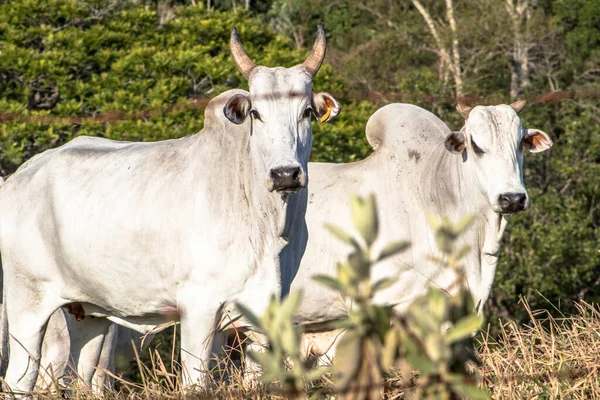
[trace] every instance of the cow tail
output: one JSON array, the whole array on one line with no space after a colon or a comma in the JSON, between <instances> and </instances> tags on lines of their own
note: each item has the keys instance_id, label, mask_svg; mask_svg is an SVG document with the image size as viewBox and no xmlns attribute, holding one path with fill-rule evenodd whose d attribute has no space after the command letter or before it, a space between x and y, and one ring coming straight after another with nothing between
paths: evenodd
<instances>
[{"instance_id":1,"label":"cow tail","mask_svg":"<svg viewBox=\"0 0 600 400\"><path fill-rule=\"evenodd\" d=\"M3 269L0 263L0 298L2 302L0 305L1 310L0 319L0 377L4 377L7 369L9 353L8 342L9 342L8 321L6 307L6 292L4 288ZM0 175L0 189L4 184L4 178Z\"/></svg>"},{"instance_id":2,"label":"cow tail","mask_svg":"<svg viewBox=\"0 0 600 400\"><path fill-rule=\"evenodd\" d=\"M8 364L9 350L9 338L8 321L6 307L6 297L4 288L2 286L2 303L0 306L1 310L0 321L0 360L0 377L4 377L5 375Z\"/></svg>"}]
</instances>

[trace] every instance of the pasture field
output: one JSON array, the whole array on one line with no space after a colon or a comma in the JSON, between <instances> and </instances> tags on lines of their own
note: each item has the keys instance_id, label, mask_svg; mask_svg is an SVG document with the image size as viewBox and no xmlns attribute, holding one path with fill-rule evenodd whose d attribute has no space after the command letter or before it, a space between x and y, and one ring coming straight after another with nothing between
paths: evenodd
<instances>
[{"instance_id":1,"label":"pasture field","mask_svg":"<svg viewBox=\"0 0 600 400\"><path fill-rule=\"evenodd\" d=\"M600 341L600 307L596 304L581 302L576 305L577 313L554 317L545 310L532 310L527 303L518 304L530 318L524 325L513 321L499 321L501 335L495 339L485 332L478 335L477 348L482 364L479 370L480 384L485 387L491 399L575 399L579 400L600 398ZM184 397L179 376L171 372L173 367L172 335L164 335L162 343L152 345L136 362L139 373L134 381L117 379L119 389L108 392L104 397L108 399L175 399ZM212 389L198 393L189 398L247 399L252 398L274 399L288 398L260 383L251 387L243 380L240 369L234 369L230 380L226 382L215 382ZM387 398L411 398L406 390L396 387L403 377L391 375L386 378L386 386L389 390ZM335 396L330 376L326 374L314 387L308 388L309 393L319 391L324 397ZM75 389L69 397L75 399L89 399L94 397L85 389ZM37 392L35 399L57 399L57 394ZM418 379L413 384L418 387Z\"/></svg>"}]
</instances>

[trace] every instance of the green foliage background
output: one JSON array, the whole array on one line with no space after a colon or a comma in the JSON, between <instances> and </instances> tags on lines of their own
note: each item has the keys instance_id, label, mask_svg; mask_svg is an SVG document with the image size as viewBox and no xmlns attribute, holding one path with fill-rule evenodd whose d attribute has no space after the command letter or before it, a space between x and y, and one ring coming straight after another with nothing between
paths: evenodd
<instances>
[{"instance_id":1,"label":"green foliage background","mask_svg":"<svg viewBox=\"0 0 600 400\"><path fill-rule=\"evenodd\" d=\"M0 124L0 173L9 174L32 155L84 134L123 140L156 140L179 137L200 131L203 120L202 110L170 112L166 108L194 98L212 97L227 89L247 86L230 59L228 44L231 27L237 26L246 49L256 63L271 66L291 66L302 61L308 52L317 22L324 21L329 41L328 57L315 82L315 90L331 92L343 104L343 111L332 124L314 124L313 161L347 162L362 159L371 152L363 134L367 119L379 106L401 94L416 96L412 102L435 112L457 130L462 122L450 101L428 100L424 95L453 96L453 82L442 79L432 37L411 2L365 1L252 1L248 11L234 1L214 1L209 11L204 3L131 1L23 0L16 2L0 2L0 111L28 115L93 115L115 111L127 112L154 108L165 109L161 116L106 124L38 124L14 122ZM600 233L600 111L595 97L529 105L521 116L525 125L547 131L556 143L550 152L526 156L526 183L533 203L530 210L512 218L505 238L494 288L488 307L488 316L525 320L518 296L526 296L532 308L551 308L550 302L569 312L572 300L582 298L592 301L600 300ZM552 91L600 89L600 0L539 0L532 14L533 37L531 83L524 96ZM509 101L510 65L506 54L512 42L502 5L491 0L466 0L455 3L464 68L465 91L471 95L499 97ZM444 1L422 0L434 17L444 20ZM444 40L449 37L440 24Z\"/></svg>"}]
</instances>

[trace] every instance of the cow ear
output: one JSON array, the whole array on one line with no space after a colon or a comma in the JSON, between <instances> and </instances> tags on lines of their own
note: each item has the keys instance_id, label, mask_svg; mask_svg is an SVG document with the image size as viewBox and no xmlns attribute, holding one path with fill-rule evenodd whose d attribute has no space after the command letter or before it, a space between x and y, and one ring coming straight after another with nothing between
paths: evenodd
<instances>
[{"instance_id":1,"label":"cow ear","mask_svg":"<svg viewBox=\"0 0 600 400\"><path fill-rule=\"evenodd\" d=\"M318 117L319 121L323 123L331 120L340 113L341 108L340 104L336 101L334 97L329 94L325 92L320 92L313 95L313 103L316 116Z\"/></svg>"},{"instance_id":2,"label":"cow ear","mask_svg":"<svg viewBox=\"0 0 600 400\"><path fill-rule=\"evenodd\" d=\"M540 130L534 129L526 129L525 135L523 139L523 146L533 153L542 152L552 147L553 143L549 136L544 132Z\"/></svg>"},{"instance_id":3,"label":"cow ear","mask_svg":"<svg viewBox=\"0 0 600 400\"><path fill-rule=\"evenodd\" d=\"M223 109L225 116L232 122L236 124L242 124L245 120L249 113L251 108L251 103L250 99L246 96L241 94L236 94L229 99Z\"/></svg>"},{"instance_id":4,"label":"cow ear","mask_svg":"<svg viewBox=\"0 0 600 400\"><path fill-rule=\"evenodd\" d=\"M450 133L446 138L444 143L447 150L453 153L458 154L462 153L465 148L465 134L461 131L456 131Z\"/></svg>"}]
</instances>

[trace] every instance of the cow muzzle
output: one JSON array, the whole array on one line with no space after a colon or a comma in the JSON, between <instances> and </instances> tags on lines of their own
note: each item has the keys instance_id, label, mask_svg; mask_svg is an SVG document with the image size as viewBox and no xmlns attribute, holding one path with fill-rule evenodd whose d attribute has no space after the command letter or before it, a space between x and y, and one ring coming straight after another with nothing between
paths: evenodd
<instances>
[{"instance_id":1,"label":"cow muzzle","mask_svg":"<svg viewBox=\"0 0 600 400\"><path fill-rule=\"evenodd\" d=\"M306 186L306 176L300 166L291 166L286 167L279 167L271 169L268 178L268 188L270 192L274 190L281 194L292 194L298 192L301 188Z\"/></svg>"},{"instance_id":2,"label":"cow muzzle","mask_svg":"<svg viewBox=\"0 0 600 400\"><path fill-rule=\"evenodd\" d=\"M517 213L526 209L528 204L528 198L526 193L521 193L507 192L500 195L498 199L498 203L500 206L502 214L513 214Z\"/></svg>"}]
</instances>

